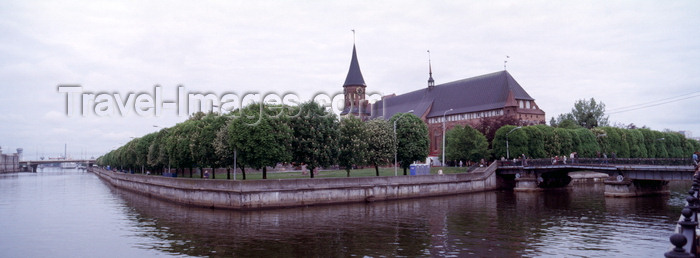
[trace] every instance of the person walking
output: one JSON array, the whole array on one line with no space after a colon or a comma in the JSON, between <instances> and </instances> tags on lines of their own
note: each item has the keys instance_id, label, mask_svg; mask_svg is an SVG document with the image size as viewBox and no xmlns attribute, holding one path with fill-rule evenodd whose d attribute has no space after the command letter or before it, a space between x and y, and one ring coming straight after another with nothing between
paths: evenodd
<instances>
[{"instance_id":1,"label":"person walking","mask_svg":"<svg viewBox=\"0 0 700 258\"><path fill-rule=\"evenodd\" d=\"M571 152L569 157L571 165L572 164L573 164L575 159L575 155L574 152Z\"/></svg>"},{"instance_id":2,"label":"person walking","mask_svg":"<svg viewBox=\"0 0 700 258\"><path fill-rule=\"evenodd\" d=\"M601 154L603 155L603 162L606 164L608 164L608 160L607 160L608 158L606 153Z\"/></svg>"},{"instance_id":3,"label":"person walking","mask_svg":"<svg viewBox=\"0 0 700 258\"><path fill-rule=\"evenodd\" d=\"M611 157L614 164L617 157L615 152L614 151L611 153Z\"/></svg>"}]
</instances>

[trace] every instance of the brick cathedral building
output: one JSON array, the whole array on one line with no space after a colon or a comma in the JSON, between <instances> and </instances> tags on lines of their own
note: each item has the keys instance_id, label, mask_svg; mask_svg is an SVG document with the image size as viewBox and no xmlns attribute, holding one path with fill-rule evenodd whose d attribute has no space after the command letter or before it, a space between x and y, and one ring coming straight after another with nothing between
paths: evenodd
<instances>
[{"instance_id":1,"label":"brick cathedral building","mask_svg":"<svg viewBox=\"0 0 700 258\"><path fill-rule=\"evenodd\" d=\"M545 112L539 108L535 101L513 77L505 70L437 85L432 76L432 69L429 62L429 77L427 87L399 95L394 94L385 96L374 104L369 104L365 98L366 85L360 70L355 46L353 46L351 64L343 87L345 96L345 107L340 116L353 115L358 116L364 120L378 118L389 119L396 113L403 113L411 110L427 124L429 130L430 148L429 156L437 157L441 152L443 125L443 117L446 131L457 125L469 125L473 127L483 119L507 116L520 120L522 124L545 124Z\"/></svg>"}]
</instances>

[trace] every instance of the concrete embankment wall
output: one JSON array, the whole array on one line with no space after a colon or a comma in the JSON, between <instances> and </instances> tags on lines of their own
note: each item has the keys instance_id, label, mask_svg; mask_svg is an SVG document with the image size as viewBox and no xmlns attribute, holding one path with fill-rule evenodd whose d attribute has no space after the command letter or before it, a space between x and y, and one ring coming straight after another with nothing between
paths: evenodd
<instances>
[{"instance_id":1,"label":"concrete embankment wall","mask_svg":"<svg viewBox=\"0 0 700 258\"><path fill-rule=\"evenodd\" d=\"M492 169L479 173L411 176L380 177L336 178L297 179L259 180L241 181L174 178L160 176L119 173L92 167L91 171L114 186L154 197L188 205L233 209L253 209L300 206L324 204L389 200L465 193L492 190L498 187L494 165Z\"/></svg>"}]
</instances>

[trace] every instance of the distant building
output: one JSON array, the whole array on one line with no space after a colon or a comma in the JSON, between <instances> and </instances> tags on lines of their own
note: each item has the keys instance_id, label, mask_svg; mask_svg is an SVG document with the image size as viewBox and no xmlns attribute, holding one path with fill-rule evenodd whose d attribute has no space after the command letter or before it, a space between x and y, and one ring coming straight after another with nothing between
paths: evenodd
<instances>
[{"instance_id":1,"label":"distant building","mask_svg":"<svg viewBox=\"0 0 700 258\"><path fill-rule=\"evenodd\" d=\"M350 68L344 85L345 101L345 107L341 115L356 115L364 119L381 118L388 119L395 114L407 112L411 110L428 125L430 142L430 156L437 156L441 153L443 114L445 119L446 131L457 125L467 125L474 126L479 123L482 119L508 116L517 120L526 125L539 124L545 124L545 112L539 108L535 101L511 75L506 70L437 85L432 76L431 64L429 64L429 77L427 87L399 95L392 94L385 97L371 105L367 104L364 93L367 87L360 71L355 46L353 50Z\"/></svg>"},{"instance_id":2,"label":"distant building","mask_svg":"<svg viewBox=\"0 0 700 258\"><path fill-rule=\"evenodd\" d=\"M682 131L678 131L678 133L682 134L685 138L689 139L693 138L692 132L690 131L684 130Z\"/></svg>"},{"instance_id":3,"label":"distant building","mask_svg":"<svg viewBox=\"0 0 700 258\"><path fill-rule=\"evenodd\" d=\"M0 173L7 172L16 172L20 170L19 163L20 158L18 153L10 154L4 154L2 153L2 149L0 147Z\"/></svg>"}]
</instances>

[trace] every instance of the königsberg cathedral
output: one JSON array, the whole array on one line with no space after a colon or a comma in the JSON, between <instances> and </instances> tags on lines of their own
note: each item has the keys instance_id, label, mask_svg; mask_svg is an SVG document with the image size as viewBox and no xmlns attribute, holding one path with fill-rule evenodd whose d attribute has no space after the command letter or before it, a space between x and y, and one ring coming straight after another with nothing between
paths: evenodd
<instances>
[{"instance_id":1,"label":"k\u00f6nigsberg cathedral","mask_svg":"<svg viewBox=\"0 0 700 258\"><path fill-rule=\"evenodd\" d=\"M441 152L443 117L445 121L446 131L457 125L469 125L473 127L483 119L507 116L528 125L545 123L545 112L539 108L535 101L511 75L505 70L441 84L436 85L432 76L432 68L429 62L429 76L427 87L418 89L401 95L391 94L372 104L365 99L366 85L360 69L355 45L353 45L352 57L348 73L344 85L345 104L341 116L353 115L359 117L363 120L378 118L389 119L396 113L404 113L411 110L426 123L429 129L430 147L430 156L438 156Z\"/></svg>"}]
</instances>

